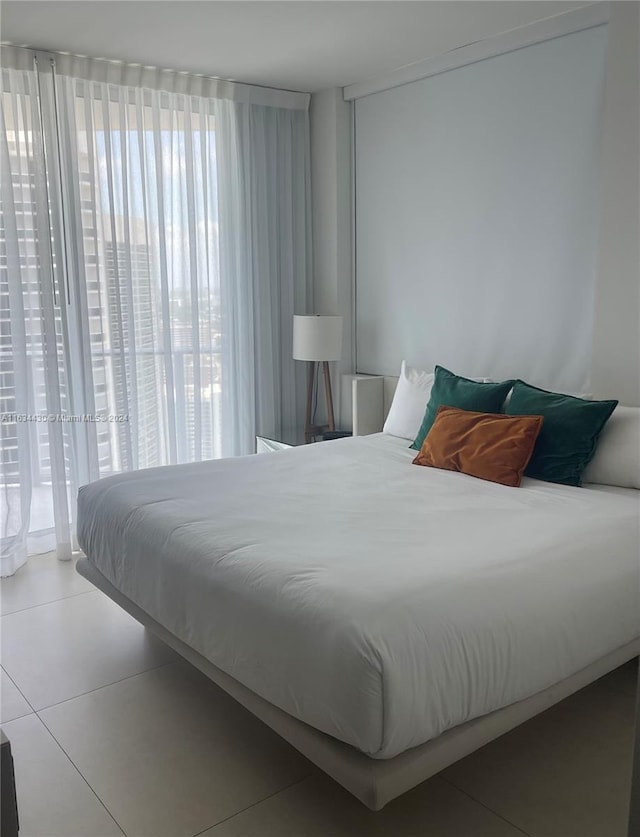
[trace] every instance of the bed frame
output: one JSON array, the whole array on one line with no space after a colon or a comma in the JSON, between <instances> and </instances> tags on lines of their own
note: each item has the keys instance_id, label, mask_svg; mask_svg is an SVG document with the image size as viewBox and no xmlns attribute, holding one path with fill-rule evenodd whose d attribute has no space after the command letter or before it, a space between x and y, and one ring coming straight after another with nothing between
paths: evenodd
<instances>
[{"instance_id":1,"label":"bed frame","mask_svg":"<svg viewBox=\"0 0 640 837\"><path fill-rule=\"evenodd\" d=\"M215 666L176 637L115 588L87 559L83 558L77 564L78 572L247 709L372 810L380 810L389 802L455 762L548 708L640 654L640 638L603 657L570 677L524 700L446 731L437 738L389 759L370 758L354 748L294 718L257 695Z\"/></svg>"}]
</instances>

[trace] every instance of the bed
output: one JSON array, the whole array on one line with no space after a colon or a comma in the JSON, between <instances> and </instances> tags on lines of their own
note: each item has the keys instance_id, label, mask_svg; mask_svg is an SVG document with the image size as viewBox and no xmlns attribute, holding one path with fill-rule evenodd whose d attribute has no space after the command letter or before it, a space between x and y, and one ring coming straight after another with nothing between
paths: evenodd
<instances>
[{"instance_id":1,"label":"bed","mask_svg":"<svg viewBox=\"0 0 640 837\"><path fill-rule=\"evenodd\" d=\"M79 571L374 810L448 765L639 653L638 490L599 486L575 488L526 479L518 490L438 469L409 467L413 456L405 440L379 433L255 456L155 469L110 477L80 489L77 533L84 555Z\"/></svg>"}]
</instances>

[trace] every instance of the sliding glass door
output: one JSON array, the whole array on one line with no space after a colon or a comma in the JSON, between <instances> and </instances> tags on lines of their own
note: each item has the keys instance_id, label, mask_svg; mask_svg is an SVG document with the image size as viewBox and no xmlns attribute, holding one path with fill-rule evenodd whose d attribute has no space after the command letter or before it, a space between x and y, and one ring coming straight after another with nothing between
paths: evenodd
<instances>
[{"instance_id":1,"label":"sliding glass door","mask_svg":"<svg viewBox=\"0 0 640 837\"><path fill-rule=\"evenodd\" d=\"M4 70L3 106L2 303L3 520L6 539L22 535L26 526L33 551L53 546L70 554L76 485L121 471L221 456L220 354L221 342L214 114L208 100L54 75L47 59L26 70Z\"/></svg>"},{"instance_id":2,"label":"sliding glass door","mask_svg":"<svg viewBox=\"0 0 640 837\"><path fill-rule=\"evenodd\" d=\"M84 413L106 417L107 421L88 429L84 452L86 479L95 479L116 471L201 460L221 455L220 351L221 341L216 147L213 102L202 98L58 76L59 138L62 149L66 239L73 308L76 313L74 334L81 374L82 387L75 400Z\"/></svg>"},{"instance_id":3,"label":"sliding glass door","mask_svg":"<svg viewBox=\"0 0 640 837\"><path fill-rule=\"evenodd\" d=\"M56 57L16 50L13 66L2 69L2 225L0 233L2 469L3 575L14 571L30 552L56 548L60 557L71 557L77 486L118 472L252 452L255 430L297 422L296 372L291 357L291 320L294 309L305 311L307 274L308 126L306 110L249 105L193 94L184 78L159 74L157 87L136 83L130 68L105 67L104 62L60 63Z\"/></svg>"}]
</instances>

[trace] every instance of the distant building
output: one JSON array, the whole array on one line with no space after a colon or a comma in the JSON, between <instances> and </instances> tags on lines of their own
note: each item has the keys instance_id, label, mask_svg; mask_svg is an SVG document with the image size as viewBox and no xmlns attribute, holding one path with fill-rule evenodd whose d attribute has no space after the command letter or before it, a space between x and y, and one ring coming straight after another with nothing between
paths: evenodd
<instances>
[{"instance_id":1,"label":"distant building","mask_svg":"<svg viewBox=\"0 0 640 837\"><path fill-rule=\"evenodd\" d=\"M108 241L104 245L105 276L107 288L109 367L112 390L111 412L117 415L129 415L129 422L115 425L114 431L122 436L128 434L131 441L119 438L120 470L126 470L135 467L152 467L163 463L158 423L160 407L159 398L161 376L155 342L157 329L154 320L156 307L153 293L149 249L147 245Z\"/></svg>"},{"instance_id":2,"label":"distant building","mask_svg":"<svg viewBox=\"0 0 640 837\"><path fill-rule=\"evenodd\" d=\"M72 338L69 347L63 344L65 306L64 287L59 288L53 329L61 387L61 413L90 412L100 415L129 415L129 422L63 426L65 450L70 458L73 439L88 433L91 449L96 450L100 476L118 471L169 464L169 437L175 437L178 462L221 455L220 300L203 285L198 287L196 300L191 299L192 287L190 275L171 276L169 301L161 299L157 255L153 249L157 230L148 229L140 218L109 215L96 199L96 185L86 149L78 152L79 206L73 207L80 214L83 234L80 271L88 328L83 336L89 347ZM8 201L5 183L0 209L0 412L47 414L53 407L47 400L41 252L49 253L37 236L35 171L24 170L24 159L34 159L17 146L8 131L12 194ZM18 228L20 280L24 310L27 379L24 383L22 400L18 399L15 357L21 343L12 332L7 249L4 222L14 216ZM33 485L52 481L47 423L31 423L25 431L30 434L31 472ZM18 426L14 421L0 424L2 476L5 484L19 484ZM90 375L83 374L83 386L90 385L82 404L70 404L68 354L88 350ZM21 142L32 142L32 134L23 130L13 135ZM171 427L168 402L175 404L175 426ZM87 359L78 357L73 361L78 364Z\"/></svg>"}]
</instances>

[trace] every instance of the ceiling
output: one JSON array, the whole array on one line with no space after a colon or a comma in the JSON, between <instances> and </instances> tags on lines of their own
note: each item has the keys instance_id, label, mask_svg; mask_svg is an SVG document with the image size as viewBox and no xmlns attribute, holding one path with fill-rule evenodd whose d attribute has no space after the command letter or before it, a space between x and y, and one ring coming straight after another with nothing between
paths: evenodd
<instances>
[{"instance_id":1,"label":"ceiling","mask_svg":"<svg viewBox=\"0 0 640 837\"><path fill-rule=\"evenodd\" d=\"M307 92L364 81L406 65L522 25L583 6L586 2L486 2L482 0L445 0L429 2L397 0L287 0L276 2L267 0L61 0L2 0L0 7L0 37L3 42L191 72L244 82Z\"/></svg>"}]
</instances>

